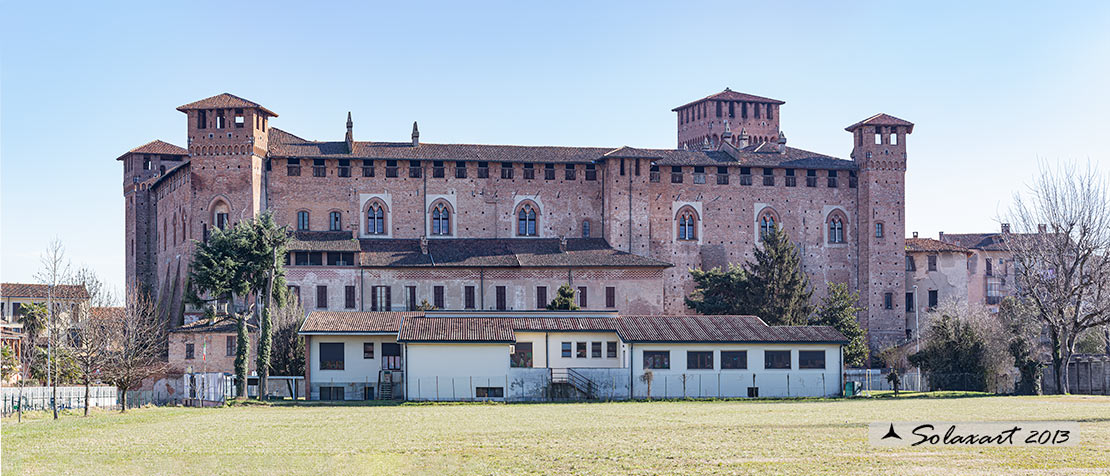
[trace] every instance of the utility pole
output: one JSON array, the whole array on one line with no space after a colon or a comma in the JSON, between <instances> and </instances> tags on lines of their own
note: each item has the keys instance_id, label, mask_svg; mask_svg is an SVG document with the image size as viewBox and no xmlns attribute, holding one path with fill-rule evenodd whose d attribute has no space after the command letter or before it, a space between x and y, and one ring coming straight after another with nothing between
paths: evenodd
<instances>
[{"instance_id":1,"label":"utility pole","mask_svg":"<svg viewBox=\"0 0 1110 476\"><path fill-rule=\"evenodd\" d=\"M919 311L920 307L918 301L918 285L914 284L913 287L913 299L915 319L915 329L914 333L915 341L915 353L920 353L920 344L921 334L919 322ZM919 366L916 379L917 381L917 391L921 392L921 370Z\"/></svg>"}]
</instances>

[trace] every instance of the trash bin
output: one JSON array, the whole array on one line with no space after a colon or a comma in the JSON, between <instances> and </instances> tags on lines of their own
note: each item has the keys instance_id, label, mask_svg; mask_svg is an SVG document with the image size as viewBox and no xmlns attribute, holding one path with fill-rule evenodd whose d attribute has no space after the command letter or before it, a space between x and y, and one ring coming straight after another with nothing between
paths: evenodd
<instances>
[{"instance_id":1,"label":"trash bin","mask_svg":"<svg viewBox=\"0 0 1110 476\"><path fill-rule=\"evenodd\" d=\"M849 397L856 395L856 382L852 381L846 381L844 388L844 396Z\"/></svg>"}]
</instances>

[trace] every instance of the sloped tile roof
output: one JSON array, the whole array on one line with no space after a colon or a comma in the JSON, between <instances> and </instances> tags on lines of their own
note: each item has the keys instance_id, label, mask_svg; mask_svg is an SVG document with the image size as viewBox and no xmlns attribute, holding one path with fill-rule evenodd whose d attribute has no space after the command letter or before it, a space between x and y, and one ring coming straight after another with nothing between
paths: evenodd
<instances>
[{"instance_id":1,"label":"sloped tile roof","mask_svg":"<svg viewBox=\"0 0 1110 476\"><path fill-rule=\"evenodd\" d=\"M344 251L357 252L361 249L358 240L354 239L350 231L295 231L287 246L288 251Z\"/></svg>"},{"instance_id":2,"label":"sloped tile roof","mask_svg":"<svg viewBox=\"0 0 1110 476\"><path fill-rule=\"evenodd\" d=\"M399 332L403 320L425 316L423 311L386 312L372 311L313 311L306 318L300 329L300 333L394 333Z\"/></svg>"},{"instance_id":3,"label":"sloped tile roof","mask_svg":"<svg viewBox=\"0 0 1110 476\"><path fill-rule=\"evenodd\" d=\"M955 244L968 249L978 249L990 251L1003 251L1007 250L1002 233L981 233L959 234L946 234L942 235L941 239L943 242Z\"/></svg>"},{"instance_id":4,"label":"sloped tile roof","mask_svg":"<svg viewBox=\"0 0 1110 476\"><path fill-rule=\"evenodd\" d=\"M908 127L908 132L912 133L914 124L908 121L883 113L879 113L845 128L845 130L851 132L860 127L865 126L889 126Z\"/></svg>"},{"instance_id":5,"label":"sloped tile roof","mask_svg":"<svg viewBox=\"0 0 1110 476\"><path fill-rule=\"evenodd\" d=\"M968 252L967 248L960 245L927 238L910 238L906 239L905 250L909 252Z\"/></svg>"},{"instance_id":6,"label":"sloped tile roof","mask_svg":"<svg viewBox=\"0 0 1110 476\"><path fill-rule=\"evenodd\" d=\"M786 103L783 101L764 97L733 91L728 87L723 91L688 103L681 106L676 107L671 111L677 111L683 108L708 100L739 101L747 102L766 103L776 104L780 105Z\"/></svg>"},{"instance_id":7,"label":"sloped tile roof","mask_svg":"<svg viewBox=\"0 0 1110 476\"><path fill-rule=\"evenodd\" d=\"M186 156L189 154L188 150L161 140L154 140L143 145L136 147L121 155L115 160L124 160L127 155L136 153L141 154L164 155L179 156Z\"/></svg>"},{"instance_id":8,"label":"sloped tile roof","mask_svg":"<svg viewBox=\"0 0 1110 476\"><path fill-rule=\"evenodd\" d=\"M89 318L95 320L100 321L117 320L122 319L125 308L123 307L89 307Z\"/></svg>"},{"instance_id":9,"label":"sloped tile roof","mask_svg":"<svg viewBox=\"0 0 1110 476\"><path fill-rule=\"evenodd\" d=\"M847 342L846 338L832 327L824 326L768 326L760 319L754 316L730 315L688 316L641 315L639 316L621 316L621 339L627 342Z\"/></svg>"},{"instance_id":10,"label":"sloped tile roof","mask_svg":"<svg viewBox=\"0 0 1110 476\"><path fill-rule=\"evenodd\" d=\"M170 330L170 332L179 333L191 332L192 333L232 333L237 332L237 323L235 319L229 318L215 318L213 319L201 319L178 327ZM257 332L258 328L258 324L256 319L252 318L246 322L248 332Z\"/></svg>"},{"instance_id":11,"label":"sloped tile roof","mask_svg":"<svg viewBox=\"0 0 1110 476\"><path fill-rule=\"evenodd\" d=\"M513 328L517 331L619 331L622 320L618 317L513 317Z\"/></svg>"},{"instance_id":12,"label":"sloped tile roof","mask_svg":"<svg viewBox=\"0 0 1110 476\"><path fill-rule=\"evenodd\" d=\"M670 267L669 263L612 249L604 239L589 239L577 238L567 239L566 252L560 251L560 239L540 239L524 238L490 239L458 238L428 240L428 254L421 253L419 239L361 239L360 265L368 267Z\"/></svg>"},{"instance_id":13,"label":"sloped tile roof","mask_svg":"<svg viewBox=\"0 0 1110 476\"><path fill-rule=\"evenodd\" d=\"M428 317L405 319L397 340L411 342L515 342L515 337L511 318L487 317Z\"/></svg>"},{"instance_id":14,"label":"sloped tile roof","mask_svg":"<svg viewBox=\"0 0 1110 476\"><path fill-rule=\"evenodd\" d=\"M477 161L527 163L588 163L619 158L645 158L660 166L761 166L795 168L857 169L855 162L787 146L785 153L779 153L777 144L761 143L738 149L730 145L718 150L644 149L625 146L617 148L458 144L422 144L415 146L408 142L355 142L353 153L344 141L324 142L305 140L276 128L270 128L269 153L272 158L311 158L458 161Z\"/></svg>"},{"instance_id":15,"label":"sloped tile roof","mask_svg":"<svg viewBox=\"0 0 1110 476\"><path fill-rule=\"evenodd\" d=\"M0 286L0 296L7 297L41 298L45 300L48 296L48 286L44 284L10 283L2 283ZM54 286L54 297L66 299L89 299L89 295L84 285L67 285L63 284Z\"/></svg>"},{"instance_id":16,"label":"sloped tile roof","mask_svg":"<svg viewBox=\"0 0 1110 476\"><path fill-rule=\"evenodd\" d=\"M257 103L228 93L223 93L177 107L177 110L184 112L189 110L202 109L219 109L242 108L258 108L273 117L277 117L278 115Z\"/></svg>"}]
</instances>

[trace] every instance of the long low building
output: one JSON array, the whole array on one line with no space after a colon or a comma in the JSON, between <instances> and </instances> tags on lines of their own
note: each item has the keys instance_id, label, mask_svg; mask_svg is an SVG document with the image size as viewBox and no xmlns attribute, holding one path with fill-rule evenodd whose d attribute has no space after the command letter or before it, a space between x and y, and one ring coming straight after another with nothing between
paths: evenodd
<instances>
[{"instance_id":1,"label":"long low building","mask_svg":"<svg viewBox=\"0 0 1110 476\"><path fill-rule=\"evenodd\" d=\"M769 326L756 316L723 315L719 316L623 315L614 312L574 311L470 311L350 312L316 311L308 316L299 333L305 338L307 387L310 399L331 400L390 399L449 401L468 400L540 401L556 399L593 399L839 396L843 385L842 347L848 339L828 326Z\"/></svg>"}]
</instances>

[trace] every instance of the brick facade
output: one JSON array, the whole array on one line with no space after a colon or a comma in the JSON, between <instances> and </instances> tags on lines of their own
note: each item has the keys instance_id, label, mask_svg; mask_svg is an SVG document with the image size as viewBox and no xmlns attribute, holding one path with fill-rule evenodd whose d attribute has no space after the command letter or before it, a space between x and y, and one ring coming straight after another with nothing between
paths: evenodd
<instances>
[{"instance_id":1,"label":"brick facade","mask_svg":"<svg viewBox=\"0 0 1110 476\"><path fill-rule=\"evenodd\" d=\"M436 285L443 285L447 308L464 308L466 285L486 288L474 298L490 310L491 287L506 286L507 308L535 309L536 286L544 285L551 300L558 285L572 280L587 287L590 308L606 304L605 287L616 287L617 311L637 313L686 313L683 299L692 289L688 269L722 266L751 259L763 216L784 227L800 248L804 266L819 297L826 282L842 282L860 290L866 312L860 313L876 347L904 338L904 209L905 139L913 124L881 114L849 127L855 147L850 161L789 147L779 127L781 101L726 91L674 109L679 121L677 150L618 148L537 147L421 143L414 124L412 142L354 142L353 123L348 120L347 141L336 142L309 141L268 125L274 113L257 104L225 93L178 108L188 116L186 164L167 172L126 169L127 195L128 279L146 282L167 300L167 313L179 308L191 242L173 237L174 228L164 223L178 223L186 237L201 240L224 212L229 225L270 209L279 223L307 232L335 230L360 243L356 255L393 247L395 240L557 240L563 238L603 238L613 252L595 263L533 255L530 261L488 263L464 259L455 264L427 263L429 269L411 269L400 263L303 266L291 263L288 283L299 287L307 309L316 309L316 286L328 286L328 309L347 309L346 287L354 285L357 309L370 310L370 287L389 282L395 309L405 301L405 286L416 286L419 300L433 301ZM439 206L451 218L438 235L431 212ZM382 232L377 234L367 210L384 209ZM690 237L679 235L679 216L691 217ZM840 240L829 235L833 218L843 227ZM879 128L880 144L859 140ZM882 223L887 234L875 237L875 224ZM536 231L520 237L519 228L532 226ZM148 205L142 205L141 190L149 190ZM887 292L893 296L890 310L883 303Z\"/></svg>"}]
</instances>

